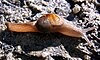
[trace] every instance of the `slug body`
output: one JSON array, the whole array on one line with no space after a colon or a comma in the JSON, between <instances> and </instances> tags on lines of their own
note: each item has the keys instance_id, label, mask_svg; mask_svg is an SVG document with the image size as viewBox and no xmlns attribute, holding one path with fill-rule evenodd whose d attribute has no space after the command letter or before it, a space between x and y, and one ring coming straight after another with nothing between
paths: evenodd
<instances>
[{"instance_id":1,"label":"slug body","mask_svg":"<svg viewBox=\"0 0 100 60\"><path fill-rule=\"evenodd\" d=\"M10 31L19 32L47 32L45 33L54 32L58 32L65 35L75 37L81 37L85 39L90 46L93 45L91 43L84 32L83 31L83 30L77 27L68 21L61 17L55 14L45 14L39 18L35 23L34 21L32 25L32 23L27 23L19 24L9 23L7 24L8 28Z\"/></svg>"},{"instance_id":2,"label":"slug body","mask_svg":"<svg viewBox=\"0 0 100 60\"><path fill-rule=\"evenodd\" d=\"M61 28L61 29L58 30L58 32L68 36L77 37L81 37L86 40L86 41L89 45L90 46L94 46L92 44L89 40L86 35L83 31L83 30L75 26L71 23L69 21L69 23L66 21L65 21ZM90 30L92 30L91 28Z\"/></svg>"},{"instance_id":3,"label":"slug body","mask_svg":"<svg viewBox=\"0 0 100 60\"><path fill-rule=\"evenodd\" d=\"M62 28L57 31L65 35L75 37L82 37L83 34L82 29L79 28L75 26L71 23L67 21L64 21L63 25L60 27Z\"/></svg>"},{"instance_id":4,"label":"slug body","mask_svg":"<svg viewBox=\"0 0 100 60\"><path fill-rule=\"evenodd\" d=\"M82 30L75 26L71 23L69 21L65 20L59 16L55 14L46 14L44 15L38 19L37 23L36 24L37 29L42 32L57 32L61 33L65 35L76 37L82 37L82 32L83 34Z\"/></svg>"}]
</instances>

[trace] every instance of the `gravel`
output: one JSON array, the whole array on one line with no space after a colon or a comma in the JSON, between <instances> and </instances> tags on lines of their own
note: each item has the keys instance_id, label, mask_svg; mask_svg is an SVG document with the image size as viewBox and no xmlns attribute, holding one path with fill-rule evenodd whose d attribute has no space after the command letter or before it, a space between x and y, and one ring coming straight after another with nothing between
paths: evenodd
<instances>
[{"instance_id":1,"label":"gravel","mask_svg":"<svg viewBox=\"0 0 100 60\"><path fill-rule=\"evenodd\" d=\"M100 59L100 1L98 0L0 0L0 60L65 60L69 59L74 60L95 60ZM88 31L87 30L86 35L92 43L93 43L94 47L89 47L85 41L82 41L84 40L80 38L68 37L70 36L65 36L59 33L49 33L51 34L45 33L18 33L7 30L6 22L17 23L23 23L32 22L36 20L44 14L48 14L46 13L53 13L57 14L62 17L69 21L70 21L78 27L82 28L84 30L89 29L87 28L95 27L95 29L90 31Z\"/></svg>"}]
</instances>

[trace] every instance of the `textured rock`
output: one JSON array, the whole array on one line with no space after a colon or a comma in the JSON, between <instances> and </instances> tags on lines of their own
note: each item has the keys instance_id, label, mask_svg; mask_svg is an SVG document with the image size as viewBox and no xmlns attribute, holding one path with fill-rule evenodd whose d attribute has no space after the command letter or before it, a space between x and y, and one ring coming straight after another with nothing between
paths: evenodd
<instances>
[{"instance_id":1,"label":"textured rock","mask_svg":"<svg viewBox=\"0 0 100 60\"><path fill-rule=\"evenodd\" d=\"M3 60L40 60L46 60L44 59L50 60L48 59L52 60L75 59L80 60L84 59L88 60L91 59L95 60L100 59L100 26L100 5L99 0L72 0L74 1L68 0L0 0L0 59ZM95 27L95 29L86 33L86 35L89 39L94 45L94 49L93 47L89 47L86 42L82 39L78 38L74 38L67 36L65 36L59 33L22 33L11 32L6 29L7 28L5 24L5 22L20 23L32 22L33 21L38 19L42 14L46 14L47 13L55 13L71 21L77 26L83 29L84 30L87 28ZM35 56L30 54L28 54L32 52L32 51L36 51L35 52L39 51L39 53L41 52L43 53L39 55L42 57ZM70 58L66 57L65 54L66 54L71 57ZM78 5L78 7L74 7L74 6ZM60 47L63 46L63 49ZM76 13L73 13L74 12Z\"/></svg>"}]
</instances>

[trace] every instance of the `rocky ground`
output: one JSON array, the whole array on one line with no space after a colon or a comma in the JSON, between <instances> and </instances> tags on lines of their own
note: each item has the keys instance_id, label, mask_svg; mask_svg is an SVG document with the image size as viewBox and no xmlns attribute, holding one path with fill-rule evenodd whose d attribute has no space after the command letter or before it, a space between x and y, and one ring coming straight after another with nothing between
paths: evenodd
<instances>
[{"instance_id":1,"label":"rocky ground","mask_svg":"<svg viewBox=\"0 0 100 60\"><path fill-rule=\"evenodd\" d=\"M74 60L99 60L100 58L100 0L0 0L0 60L69 60L67 59ZM86 32L86 35L90 41L91 41L94 46L92 47L88 46L86 41L84 39L80 38L76 38L63 35L59 33L22 33L12 32L7 29L6 22L17 23L21 23L32 22L36 20L44 14L48 14L46 13L53 13L57 14L62 17L69 21L70 21L78 27L82 28L84 30L88 28L95 27L95 29L90 31Z\"/></svg>"}]
</instances>

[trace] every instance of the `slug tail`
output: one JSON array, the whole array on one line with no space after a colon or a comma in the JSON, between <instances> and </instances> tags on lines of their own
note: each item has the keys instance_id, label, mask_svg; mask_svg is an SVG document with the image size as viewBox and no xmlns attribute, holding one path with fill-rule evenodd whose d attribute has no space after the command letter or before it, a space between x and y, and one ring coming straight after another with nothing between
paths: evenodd
<instances>
[{"instance_id":1,"label":"slug tail","mask_svg":"<svg viewBox=\"0 0 100 60\"><path fill-rule=\"evenodd\" d=\"M13 23L7 22L6 25L7 25L7 29L14 32L39 32L35 26L34 24L28 23L22 23L24 24L20 23Z\"/></svg>"}]
</instances>

